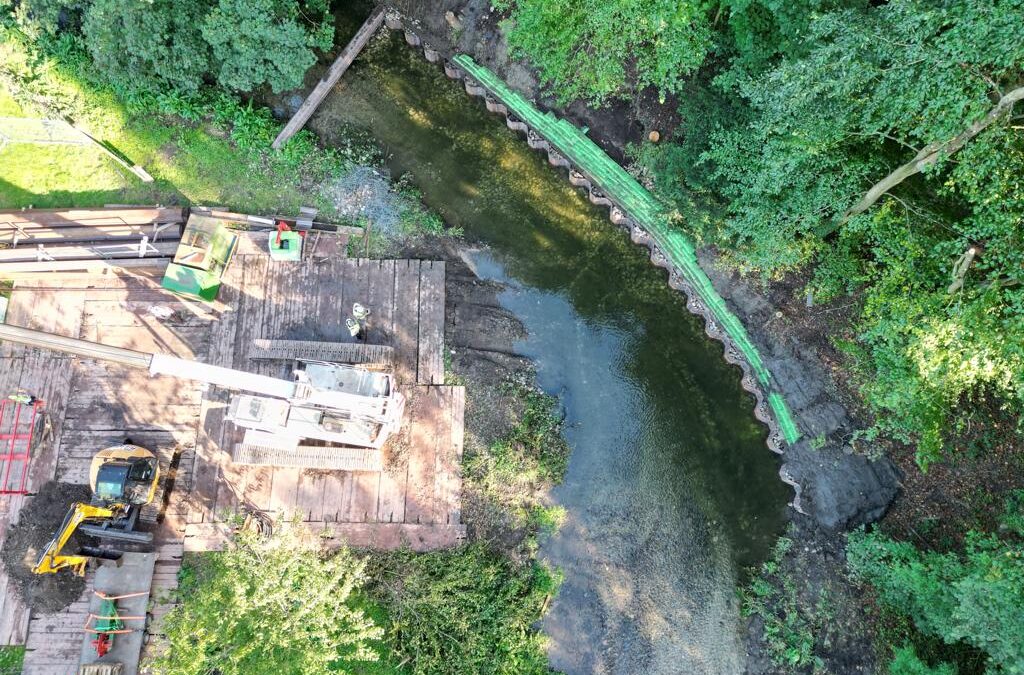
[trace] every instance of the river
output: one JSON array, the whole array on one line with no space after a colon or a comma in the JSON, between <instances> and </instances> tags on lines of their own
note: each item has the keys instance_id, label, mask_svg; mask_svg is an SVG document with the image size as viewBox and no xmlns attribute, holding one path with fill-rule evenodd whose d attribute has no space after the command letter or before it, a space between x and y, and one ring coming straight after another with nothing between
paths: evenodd
<instances>
[{"instance_id":1,"label":"river","mask_svg":"<svg viewBox=\"0 0 1024 675\"><path fill-rule=\"evenodd\" d=\"M491 114L396 34L367 50L322 105L311 126L329 145L334 131L347 124L370 132L386 150L393 175L409 174L428 205L485 247L470 262L481 276L506 282L500 301L522 320L530 336L517 347L535 362L540 386L561 398L566 412L566 437L573 450L565 480L552 497L568 511L565 526L541 546L541 556L564 571L565 583L542 623L553 667L572 673L740 673L745 660L736 587L744 568L760 562L783 527L789 491L778 479L779 459L765 447L766 429L753 418L753 399L740 388L740 370L724 363L721 345L705 337L701 321L687 313L682 296L667 287L665 271L655 268L623 232L609 223L606 209L594 207L520 137L507 129L502 118Z\"/></svg>"}]
</instances>

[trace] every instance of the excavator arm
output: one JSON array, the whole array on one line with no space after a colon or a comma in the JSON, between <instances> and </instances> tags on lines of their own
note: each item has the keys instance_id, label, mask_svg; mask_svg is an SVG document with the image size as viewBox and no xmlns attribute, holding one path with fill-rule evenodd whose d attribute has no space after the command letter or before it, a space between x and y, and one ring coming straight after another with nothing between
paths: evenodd
<instances>
[{"instance_id":1,"label":"excavator arm","mask_svg":"<svg viewBox=\"0 0 1024 675\"><path fill-rule=\"evenodd\" d=\"M76 503L72 507L59 530L47 546L33 570L37 574L55 573L61 569L70 568L77 576L84 576L86 564L91 557L77 554L71 555L62 555L61 551L77 528L84 522L91 520L98 520L103 521L116 517L120 512L114 508L95 506L83 503Z\"/></svg>"}]
</instances>

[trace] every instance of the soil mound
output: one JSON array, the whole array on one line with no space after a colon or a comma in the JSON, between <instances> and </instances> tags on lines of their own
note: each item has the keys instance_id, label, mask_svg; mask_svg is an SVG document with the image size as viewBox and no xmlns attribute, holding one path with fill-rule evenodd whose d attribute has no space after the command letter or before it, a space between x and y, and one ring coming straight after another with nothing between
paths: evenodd
<instances>
[{"instance_id":1,"label":"soil mound","mask_svg":"<svg viewBox=\"0 0 1024 675\"><path fill-rule=\"evenodd\" d=\"M27 606L37 613L47 614L58 612L77 600L85 589L85 581L66 570L54 574L36 575L32 570L43 550L60 527L71 505L78 501L88 502L91 496L88 486L53 482L49 482L42 487L35 496L28 500L20 512L18 522L9 527L0 553L0 557L13 585L18 588ZM79 543L74 535L66 546L65 551L76 551Z\"/></svg>"}]
</instances>

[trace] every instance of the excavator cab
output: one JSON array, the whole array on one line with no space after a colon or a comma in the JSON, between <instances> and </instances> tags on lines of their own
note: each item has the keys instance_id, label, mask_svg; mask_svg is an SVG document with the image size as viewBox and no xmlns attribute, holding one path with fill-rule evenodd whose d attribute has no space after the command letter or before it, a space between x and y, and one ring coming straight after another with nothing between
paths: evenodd
<instances>
[{"instance_id":1,"label":"excavator cab","mask_svg":"<svg viewBox=\"0 0 1024 675\"><path fill-rule=\"evenodd\" d=\"M98 466L94 490L94 500L106 503L121 502L132 504L149 503L148 495L154 484L154 478L157 472L155 459L142 457L129 460L109 460Z\"/></svg>"},{"instance_id":2,"label":"excavator cab","mask_svg":"<svg viewBox=\"0 0 1024 675\"><path fill-rule=\"evenodd\" d=\"M119 559L121 554L116 550L86 547L72 554L62 552L76 530L106 541L118 541L146 544L152 541L151 533L135 531L139 510L154 500L159 480L159 469L157 459L151 451L127 442L121 445L102 450L93 457L90 470L90 483L93 493L91 503L77 503L72 506L60 529L46 547L33 570L37 574L53 573L66 568L83 577L87 563L91 558Z\"/></svg>"}]
</instances>

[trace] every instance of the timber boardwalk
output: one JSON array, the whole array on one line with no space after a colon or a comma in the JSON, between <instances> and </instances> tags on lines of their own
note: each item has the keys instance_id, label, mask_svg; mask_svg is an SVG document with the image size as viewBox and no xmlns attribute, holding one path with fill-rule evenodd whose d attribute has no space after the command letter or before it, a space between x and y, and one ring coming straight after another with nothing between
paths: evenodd
<instances>
[{"instance_id":1,"label":"timber boardwalk","mask_svg":"<svg viewBox=\"0 0 1024 675\"><path fill-rule=\"evenodd\" d=\"M350 471L236 464L231 459L240 434L223 420L226 396L215 387L165 376L151 377L143 370L18 345L0 344L0 387L7 393L23 390L43 400L44 433L38 433L28 476L29 495L0 495L0 537L32 493L48 480L86 484L90 460L98 450L129 439L156 452L167 478L156 504L145 516L157 521L149 633L160 636L159 618L172 608L162 590L174 589L183 552L220 549L230 534L228 515L242 508L304 521L326 544L426 550L458 545L466 533L460 519L464 388L444 384L445 264L415 260L374 260L308 255L300 262L273 262L261 247L241 248L226 272L218 301L206 304L184 299L160 287L160 274L142 270L118 276L54 275L17 281L12 291L6 323L143 351L161 352L257 373L284 377L289 364L266 353L266 340L351 342L344 320L355 301L369 307L368 340L392 364L400 389L409 399L401 430L383 449L381 471ZM87 595L59 615L31 617L0 570L0 644L27 644L25 674L77 673L77 663L57 664L65 655L80 653L83 633L78 622L89 603Z\"/></svg>"}]
</instances>

